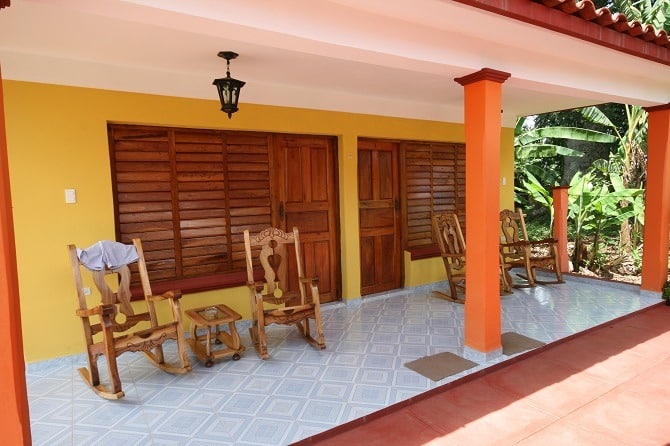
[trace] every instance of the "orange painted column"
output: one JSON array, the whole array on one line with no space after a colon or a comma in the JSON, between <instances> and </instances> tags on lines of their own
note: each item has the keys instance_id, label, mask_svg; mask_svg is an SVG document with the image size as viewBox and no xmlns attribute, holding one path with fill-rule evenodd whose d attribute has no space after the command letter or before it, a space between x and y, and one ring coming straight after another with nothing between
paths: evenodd
<instances>
[{"instance_id":1,"label":"orange painted column","mask_svg":"<svg viewBox=\"0 0 670 446\"><path fill-rule=\"evenodd\" d=\"M492 352L501 349L501 314L499 272L499 212L501 117L501 102L502 84L511 74L485 68L479 71L454 80L464 86L465 99L464 103L466 151L466 260L466 274L465 331L465 347L484 353Z\"/></svg>"},{"instance_id":2,"label":"orange painted column","mask_svg":"<svg viewBox=\"0 0 670 446\"><path fill-rule=\"evenodd\" d=\"M3 406L2 415L0 415L0 430L4 444L19 445L31 445L31 437L29 411L25 378L25 363L23 350L18 281L10 189L7 150L2 75L0 70L0 359L0 400Z\"/></svg>"},{"instance_id":3,"label":"orange painted column","mask_svg":"<svg viewBox=\"0 0 670 446\"><path fill-rule=\"evenodd\" d=\"M552 189L554 211L553 230L554 237L558 242L557 244L559 260L559 267L562 273L569 272L569 264L567 244L568 236L567 221L568 213L568 196L569 186L557 186Z\"/></svg>"},{"instance_id":4,"label":"orange painted column","mask_svg":"<svg viewBox=\"0 0 670 446\"><path fill-rule=\"evenodd\" d=\"M652 107L646 109L649 114L648 121L647 178L647 183L645 197L645 222L643 236L644 244L643 248L641 290L660 292L668 274L668 254L670 231L670 103L662 106Z\"/></svg>"}]
</instances>

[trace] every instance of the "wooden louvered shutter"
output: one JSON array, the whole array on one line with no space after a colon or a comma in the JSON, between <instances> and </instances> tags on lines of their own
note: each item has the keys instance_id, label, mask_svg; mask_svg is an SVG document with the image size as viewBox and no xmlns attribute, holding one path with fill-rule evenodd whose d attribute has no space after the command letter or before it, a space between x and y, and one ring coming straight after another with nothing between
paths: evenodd
<instances>
[{"instance_id":1,"label":"wooden louvered shutter","mask_svg":"<svg viewBox=\"0 0 670 446\"><path fill-rule=\"evenodd\" d=\"M110 131L111 162L116 213L117 240L129 244L134 237L141 237L148 264L152 272L152 280L170 279L177 276L176 264L175 229L172 193L172 179L169 134L168 129L121 126L114 126Z\"/></svg>"},{"instance_id":2,"label":"wooden louvered shutter","mask_svg":"<svg viewBox=\"0 0 670 446\"><path fill-rule=\"evenodd\" d=\"M228 182L228 195L230 251L230 267L234 270L246 270L245 250L244 246L243 233L245 229L249 229L252 234L272 225L271 186L270 136L264 134L244 133L235 133L226 135Z\"/></svg>"},{"instance_id":3,"label":"wooden louvered shutter","mask_svg":"<svg viewBox=\"0 0 670 446\"><path fill-rule=\"evenodd\" d=\"M257 229L271 225L270 136L263 134L202 130L175 129L122 125L109 125L110 149L117 224L117 240L128 244L135 236L142 239L151 281L171 281L215 276L237 271L245 271L243 230L247 228ZM207 287L212 288L227 280L201 280L196 284L184 282L183 289Z\"/></svg>"},{"instance_id":4,"label":"wooden louvered shutter","mask_svg":"<svg viewBox=\"0 0 670 446\"><path fill-rule=\"evenodd\" d=\"M191 277L218 273L230 270L230 263L228 257L227 208L226 196L225 153L222 134L217 132L174 131L174 161L175 171L174 182L176 189L176 203L179 231L175 241L178 248L177 253L178 274L183 277Z\"/></svg>"},{"instance_id":5,"label":"wooden louvered shutter","mask_svg":"<svg viewBox=\"0 0 670 446\"><path fill-rule=\"evenodd\" d=\"M401 156L404 206L406 220L403 229L403 236L408 250L434 245L431 223L431 217L432 213L454 212L464 216L465 208L465 149L463 144L445 143L403 142L401 146Z\"/></svg>"}]
</instances>

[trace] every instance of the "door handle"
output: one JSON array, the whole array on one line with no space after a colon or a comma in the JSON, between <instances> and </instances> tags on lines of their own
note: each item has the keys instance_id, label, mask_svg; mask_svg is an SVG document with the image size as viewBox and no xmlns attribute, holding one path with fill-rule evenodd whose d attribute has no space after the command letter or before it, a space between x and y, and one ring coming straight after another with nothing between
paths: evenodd
<instances>
[{"instance_id":1,"label":"door handle","mask_svg":"<svg viewBox=\"0 0 670 446\"><path fill-rule=\"evenodd\" d=\"M284 220L285 211L284 208L284 203L282 200L279 205L279 216L280 220Z\"/></svg>"}]
</instances>

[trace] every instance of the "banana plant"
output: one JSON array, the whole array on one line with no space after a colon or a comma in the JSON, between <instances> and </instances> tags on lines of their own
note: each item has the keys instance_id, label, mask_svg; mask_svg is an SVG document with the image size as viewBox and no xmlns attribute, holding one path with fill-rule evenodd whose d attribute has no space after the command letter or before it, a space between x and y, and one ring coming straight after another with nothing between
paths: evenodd
<instances>
[{"instance_id":1,"label":"banana plant","mask_svg":"<svg viewBox=\"0 0 670 446\"><path fill-rule=\"evenodd\" d=\"M593 165L605 174L618 176L622 188L640 189L645 187L646 179L646 154L647 112L640 106L623 105L626 115L627 124L621 131L598 107L588 107L580 110L583 117L590 122L607 128L616 138L616 150L611 152L608 160L600 160ZM643 223L642 219L644 214L643 209L641 213L636 212L631 219L622 221L619 233L619 244L622 249L629 251L636 247L639 242L641 230ZM622 206L628 204L624 202Z\"/></svg>"},{"instance_id":2,"label":"banana plant","mask_svg":"<svg viewBox=\"0 0 670 446\"><path fill-rule=\"evenodd\" d=\"M643 189L624 188L621 181L615 174L611 175L608 183L599 178L595 169L591 169L585 173L577 172L570 183L569 194L569 221L573 222L575 238L575 246L572 259L574 271L578 271L581 266L593 267L598 255L603 235L617 227L640 211L642 201ZM592 240L591 249L587 248L585 241L587 237ZM617 184L611 189L610 184Z\"/></svg>"},{"instance_id":3,"label":"banana plant","mask_svg":"<svg viewBox=\"0 0 670 446\"><path fill-rule=\"evenodd\" d=\"M519 119L517 123L515 142L515 154L518 159L522 159L544 157L552 157L558 155L580 157L584 156L583 152L558 144L549 142L548 138L585 141L591 142L612 143L617 142L617 139L611 134L594 130L574 127L550 127L538 128L522 131L523 119Z\"/></svg>"},{"instance_id":4,"label":"banana plant","mask_svg":"<svg viewBox=\"0 0 670 446\"><path fill-rule=\"evenodd\" d=\"M617 141L616 137L606 132L574 127L557 126L536 128L532 128L533 124L532 117L518 119L515 128L515 177L524 187L517 188L519 201L523 201L523 196L527 195L529 199L536 202L549 209L550 217L553 225L553 212L551 192L547 189L556 184L560 178L558 174L560 170L557 165L551 165L548 160L557 156L583 157L584 153L555 142L563 140L573 140L604 143L613 143Z\"/></svg>"},{"instance_id":5,"label":"banana plant","mask_svg":"<svg viewBox=\"0 0 670 446\"><path fill-rule=\"evenodd\" d=\"M523 191L528 194L531 199L545 208L546 208L549 213L550 217L549 234L552 231L554 218L553 197L551 191L544 186L534 175L529 172L526 172L526 178L522 179L523 187Z\"/></svg>"}]
</instances>

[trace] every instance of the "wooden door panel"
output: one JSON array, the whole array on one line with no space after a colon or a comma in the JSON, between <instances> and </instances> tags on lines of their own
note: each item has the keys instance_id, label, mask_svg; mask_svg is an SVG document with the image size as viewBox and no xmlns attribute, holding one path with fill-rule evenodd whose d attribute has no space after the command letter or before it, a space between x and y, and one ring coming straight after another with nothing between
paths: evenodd
<instances>
[{"instance_id":1,"label":"wooden door panel","mask_svg":"<svg viewBox=\"0 0 670 446\"><path fill-rule=\"evenodd\" d=\"M295 226L300 231L305 272L309 276L319 277L319 289L322 303L340 299L340 272L337 181L337 157L335 144L332 138L306 136L282 135L277 137L275 147L276 177L279 184L276 205L279 210L278 226L289 231Z\"/></svg>"},{"instance_id":2,"label":"wooden door panel","mask_svg":"<svg viewBox=\"0 0 670 446\"><path fill-rule=\"evenodd\" d=\"M297 226L301 234L301 236L303 232L308 233L320 232L318 233L329 232L328 210L319 210L317 209L312 211L297 211L286 214L286 227L291 228Z\"/></svg>"},{"instance_id":3,"label":"wooden door panel","mask_svg":"<svg viewBox=\"0 0 670 446\"><path fill-rule=\"evenodd\" d=\"M376 283L375 274L375 253L374 249L375 239L374 237L367 237L361 235L360 240L361 275L361 289L367 289L371 287Z\"/></svg>"},{"instance_id":4,"label":"wooden door panel","mask_svg":"<svg viewBox=\"0 0 670 446\"><path fill-rule=\"evenodd\" d=\"M333 282L330 269L328 262L322 262L320 259L328 258L330 249L329 242L324 240L314 242L302 243L302 249L305 265L305 273L307 277L319 277L319 291L320 295L327 295L332 294L332 288L331 286Z\"/></svg>"},{"instance_id":5,"label":"wooden door panel","mask_svg":"<svg viewBox=\"0 0 670 446\"><path fill-rule=\"evenodd\" d=\"M305 185L305 189L309 191L309 199L313 202L321 202L325 203L329 201L330 192L328 186L328 178L333 175L327 171L329 164L327 148L310 148L309 165L310 180L309 184Z\"/></svg>"},{"instance_id":6,"label":"wooden door panel","mask_svg":"<svg viewBox=\"0 0 670 446\"><path fill-rule=\"evenodd\" d=\"M367 294L393 289L398 287L397 282L397 272L400 259L396 254L398 252L397 248L396 233L380 233L361 238L360 244L362 265L367 265L362 269L361 280L361 286L363 290L368 290Z\"/></svg>"},{"instance_id":7,"label":"wooden door panel","mask_svg":"<svg viewBox=\"0 0 670 446\"><path fill-rule=\"evenodd\" d=\"M396 273L396 266L399 264L400 260L397 256L397 247L396 234L393 233L385 235L379 237L381 245L380 279L381 283L394 283L396 279L395 275Z\"/></svg>"},{"instance_id":8,"label":"wooden door panel","mask_svg":"<svg viewBox=\"0 0 670 446\"><path fill-rule=\"evenodd\" d=\"M402 272L398 200L399 189L398 174L398 157L397 144L391 142L360 140L358 154L359 208L360 255L361 263L361 295L399 288L402 282Z\"/></svg>"},{"instance_id":9,"label":"wooden door panel","mask_svg":"<svg viewBox=\"0 0 670 446\"><path fill-rule=\"evenodd\" d=\"M388 200L384 200L384 208L373 208L369 209L361 208L360 211L360 222L359 222L361 229L372 229L380 227L387 228L392 228L394 224L395 212L394 203Z\"/></svg>"},{"instance_id":10,"label":"wooden door panel","mask_svg":"<svg viewBox=\"0 0 670 446\"><path fill-rule=\"evenodd\" d=\"M363 201L371 200L373 197L372 174L372 150L362 150L359 146L358 159L358 179L359 203Z\"/></svg>"}]
</instances>

